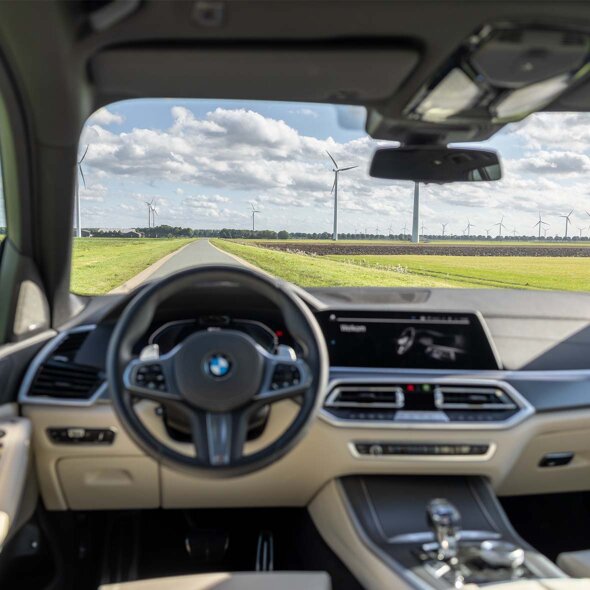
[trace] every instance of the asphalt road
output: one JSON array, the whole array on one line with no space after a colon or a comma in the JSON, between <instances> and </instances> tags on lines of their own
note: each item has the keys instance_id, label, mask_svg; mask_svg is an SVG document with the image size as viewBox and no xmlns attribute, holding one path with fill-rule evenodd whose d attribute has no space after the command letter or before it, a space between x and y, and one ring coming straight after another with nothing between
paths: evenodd
<instances>
[{"instance_id":1,"label":"asphalt road","mask_svg":"<svg viewBox=\"0 0 590 590\"><path fill-rule=\"evenodd\" d=\"M149 278L150 280L164 277L168 274L203 264L228 264L238 266L239 264L234 258L220 251L214 247L205 239L201 239L191 243L173 256L154 272Z\"/></svg>"}]
</instances>

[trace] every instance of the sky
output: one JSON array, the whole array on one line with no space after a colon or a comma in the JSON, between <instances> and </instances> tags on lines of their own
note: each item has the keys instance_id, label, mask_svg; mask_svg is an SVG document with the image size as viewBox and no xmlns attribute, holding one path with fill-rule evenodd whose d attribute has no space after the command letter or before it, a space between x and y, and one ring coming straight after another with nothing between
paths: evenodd
<instances>
[{"instance_id":1,"label":"sky","mask_svg":"<svg viewBox=\"0 0 590 590\"><path fill-rule=\"evenodd\" d=\"M155 223L196 228L251 228L251 205L258 209L256 229L319 232L332 230L333 198L330 192L333 181L332 165L325 151L330 151L340 166L358 165L357 169L339 175L339 232L398 233L412 225L413 183L371 179L367 173L373 151L388 142L377 142L366 135L362 123L364 111L350 111L356 124L346 129L340 126L337 109L329 105L232 101L154 99L124 101L99 110L87 122L80 140L80 157L88 145L83 167L87 188L80 184L82 227L125 228L147 226L147 201L155 200L158 215ZM505 128L491 140L477 145L499 150L505 178L498 182L422 186L422 219L426 234L439 234L443 223L447 223L447 233L461 235L470 220L473 234L498 233L494 225L504 216L505 231L533 236L540 211L548 225L548 235L564 235L564 220L558 217L574 209L569 235L588 234L590 203L590 114L541 113Z\"/></svg>"}]
</instances>

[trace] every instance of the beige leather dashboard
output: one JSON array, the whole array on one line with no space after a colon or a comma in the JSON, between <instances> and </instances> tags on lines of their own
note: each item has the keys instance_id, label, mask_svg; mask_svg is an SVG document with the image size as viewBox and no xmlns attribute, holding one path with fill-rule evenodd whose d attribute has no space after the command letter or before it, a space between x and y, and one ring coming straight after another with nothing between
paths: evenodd
<instances>
[{"instance_id":1,"label":"beige leather dashboard","mask_svg":"<svg viewBox=\"0 0 590 590\"><path fill-rule=\"evenodd\" d=\"M590 488L590 445L587 434L590 428L590 410L580 410L534 414L512 428L459 430L403 428L371 428L335 426L318 417L297 447L281 460L256 473L233 479L209 479L164 468L139 450L122 429L109 403L98 403L89 407L56 406L35 404L22 406L22 414L31 420L33 426L35 458L41 493L46 507L51 510L79 509L281 506L306 506L331 479L350 474L416 474L483 475L489 478L497 494L504 495L582 490ZM490 444L490 453L481 457L358 457L351 452L350 443L360 441ZM47 428L63 427L112 428L117 432L113 445L57 444L48 439ZM292 401L285 401L274 405L267 430L255 446L268 444L294 417L297 407ZM575 455L574 460L565 467L541 468L537 464L545 453L571 450ZM143 420L157 436L168 438L152 403L142 401L141 412ZM190 452L190 447L167 439L167 443ZM246 451L250 452L256 447L252 444Z\"/></svg>"}]
</instances>

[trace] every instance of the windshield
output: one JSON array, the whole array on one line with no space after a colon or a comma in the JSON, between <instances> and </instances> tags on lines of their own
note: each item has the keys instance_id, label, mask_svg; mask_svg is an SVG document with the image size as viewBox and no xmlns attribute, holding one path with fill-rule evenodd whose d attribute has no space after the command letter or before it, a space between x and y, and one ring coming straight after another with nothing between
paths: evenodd
<instances>
[{"instance_id":1,"label":"windshield","mask_svg":"<svg viewBox=\"0 0 590 590\"><path fill-rule=\"evenodd\" d=\"M489 141L477 145L500 153L504 177L501 181L436 185L373 179L367 174L374 149L397 144L372 140L364 130L364 109L290 103L161 99L124 101L99 110L87 122L80 141L78 185L79 215L75 215L72 290L86 295L128 290L141 283L196 264L211 262L248 263L302 286L438 287L590 290L589 235L590 118L586 114L546 113L533 115L520 123L507 126ZM419 218L415 225L414 204L416 191L419 197Z\"/></svg>"}]
</instances>

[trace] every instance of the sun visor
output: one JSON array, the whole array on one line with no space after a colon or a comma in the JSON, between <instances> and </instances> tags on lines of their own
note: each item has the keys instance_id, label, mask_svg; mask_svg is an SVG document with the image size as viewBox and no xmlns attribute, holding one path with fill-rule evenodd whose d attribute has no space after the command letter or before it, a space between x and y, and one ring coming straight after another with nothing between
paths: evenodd
<instances>
[{"instance_id":1,"label":"sun visor","mask_svg":"<svg viewBox=\"0 0 590 590\"><path fill-rule=\"evenodd\" d=\"M558 101L551 106L550 110L555 111L576 111L585 112L590 111L590 82L588 81L578 85L570 91L562 96Z\"/></svg>"},{"instance_id":2,"label":"sun visor","mask_svg":"<svg viewBox=\"0 0 590 590\"><path fill-rule=\"evenodd\" d=\"M113 48L97 54L90 62L90 70L100 96L105 99L136 97L164 97L229 98L259 100L279 100L360 104L390 98L419 62L419 53L416 49L397 46L359 49L338 45L339 48L307 45L294 47L269 46L220 48L216 47L182 48Z\"/></svg>"}]
</instances>

